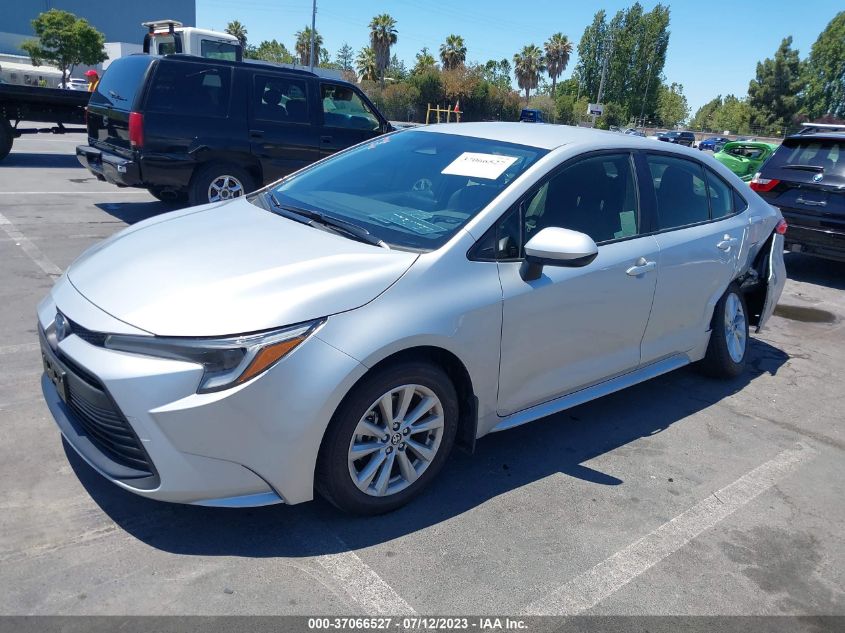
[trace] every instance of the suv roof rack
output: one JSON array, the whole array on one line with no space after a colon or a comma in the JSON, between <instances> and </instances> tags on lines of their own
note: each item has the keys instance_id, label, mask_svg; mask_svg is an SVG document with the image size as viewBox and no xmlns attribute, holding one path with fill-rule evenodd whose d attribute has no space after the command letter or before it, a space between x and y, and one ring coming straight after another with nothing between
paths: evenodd
<instances>
[{"instance_id":1,"label":"suv roof rack","mask_svg":"<svg viewBox=\"0 0 845 633\"><path fill-rule=\"evenodd\" d=\"M845 132L845 124L808 123L804 123L798 133L799 135L810 134L818 132Z\"/></svg>"}]
</instances>

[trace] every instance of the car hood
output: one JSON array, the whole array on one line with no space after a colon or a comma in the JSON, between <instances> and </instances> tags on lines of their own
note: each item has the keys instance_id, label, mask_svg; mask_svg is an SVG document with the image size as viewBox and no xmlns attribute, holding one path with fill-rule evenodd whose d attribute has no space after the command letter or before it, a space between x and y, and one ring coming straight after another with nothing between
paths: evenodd
<instances>
[{"instance_id":1,"label":"car hood","mask_svg":"<svg viewBox=\"0 0 845 633\"><path fill-rule=\"evenodd\" d=\"M372 300L403 275L416 259L418 254L376 247L275 215L242 199L166 214L129 228L85 252L68 270L68 277L73 286L92 303L118 319L156 335L179 336L218 336L260 331L351 310Z\"/></svg>"}]
</instances>

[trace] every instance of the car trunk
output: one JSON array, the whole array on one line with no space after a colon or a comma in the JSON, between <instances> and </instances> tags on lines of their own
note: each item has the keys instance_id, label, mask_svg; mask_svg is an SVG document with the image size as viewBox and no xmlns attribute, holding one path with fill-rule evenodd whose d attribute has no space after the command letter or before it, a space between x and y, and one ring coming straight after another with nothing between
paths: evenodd
<instances>
[{"instance_id":1,"label":"car trunk","mask_svg":"<svg viewBox=\"0 0 845 633\"><path fill-rule=\"evenodd\" d=\"M143 87L149 70L155 59L147 56L128 56L114 61L105 72L96 90L91 96L88 107L87 124L90 145L130 159L133 153L129 131L130 114L138 109L143 95Z\"/></svg>"}]
</instances>

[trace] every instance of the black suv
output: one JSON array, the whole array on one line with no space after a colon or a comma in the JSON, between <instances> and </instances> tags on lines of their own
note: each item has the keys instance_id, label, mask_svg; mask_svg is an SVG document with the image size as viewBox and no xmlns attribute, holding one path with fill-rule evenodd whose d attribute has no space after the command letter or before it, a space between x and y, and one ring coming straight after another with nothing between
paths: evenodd
<instances>
[{"instance_id":1,"label":"black suv","mask_svg":"<svg viewBox=\"0 0 845 633\"><path fill-rule=\"evenodd\" d=\"M182 55L163 56L133 55L115 60L104 74L89 103L87 117L89 144L76 147L77 158L97 177L120 186L142 187L161 200L187 200L193 205L238 197L337 151L391 130L390 124L357 87L349 83L267 63L235 62Z\"/></svg>"},{"instance_id":2,"label":"black suv","mask_svg":"<svg viewBox=\"0 0 845 633\"><path fill-rule=\"evenodd\" d=\"M684 145L688 147L692 147L695 141L695 137L693 133L688 131L669 131L658 134L658 140L675 144Z\"/></svg>"},{"instance_id":3,"label":"black suv","mask_svg":"<svg viewBox=\"0 0 845 633\"><path fill-rule=\"evenodd\" d=\"M752 179L750 186L769 203L779 208L788 224L785 240L786 249L845 262L845 127L818 126L809 128L807 132L788 137Z\"/></svg>"}]
</instances>

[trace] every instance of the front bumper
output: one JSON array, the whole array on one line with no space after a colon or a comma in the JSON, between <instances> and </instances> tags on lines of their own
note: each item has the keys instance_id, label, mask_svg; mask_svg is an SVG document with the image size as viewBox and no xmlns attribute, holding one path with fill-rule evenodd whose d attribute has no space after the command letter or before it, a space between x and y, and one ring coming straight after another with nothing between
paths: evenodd
<instances>
[{"instance_id":1,"label":"front bumper","mask_svg":"<svg viewBox=\"0 0 845 633\"><path fill-rule=\"evenodd\" d=\"M140 442L155 476L145 478L118 467L92 436L92 432L63 400L47 373L41 379L46 403L68 443L96 470L120 487L143 496L164 501L219 506L251 506L279 502L296 503L313 499L313 481L317 455L326 426L345 393L365 371L360 363L314 336L267 372L238 387L209 394L195 393L203 370L198 365L113 351L91 344L73 333L56 344L56 355L64 371L81 371L97 380ZM69 320L87 327L96 320L98 331L126 331L127 325L101 312L92 317L92 307L64 277L38 308L39 328L50 331L58 307Z\"/></svg>"},{"instance_id":2,"label":"front bumper","mask_svg":"<svg viewBox=\"0 0 845 633\"><path fill-rule=\"evenodd\" d=\"M141 170L138 162L109 153L87 145L78 145L76 149L77 158L81 165L87 169L98 178L119 186L142 186Z\"/></svg>"}]
</instances>

